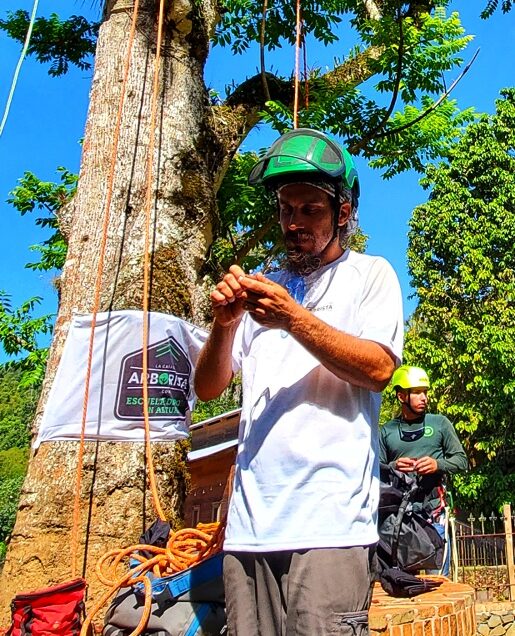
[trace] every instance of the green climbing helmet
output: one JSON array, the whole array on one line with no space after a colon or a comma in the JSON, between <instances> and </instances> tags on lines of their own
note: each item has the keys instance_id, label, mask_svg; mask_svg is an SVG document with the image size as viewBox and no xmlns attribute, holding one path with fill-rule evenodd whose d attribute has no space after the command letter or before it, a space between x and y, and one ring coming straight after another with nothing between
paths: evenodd
<instances>
[{"instance_id":1,"label":"green climbing helmet","mask_svg":"<svg viewBox=\"0 0 515 636\"><path fill-rule=\"evenodd\" d=\"M391 383L394 388L409 389L422 387L429 388L430 384L428 376L424 369L414 366L402 365L397 368L392 377Z\"/></svg>"},{"instance_id":2,"label":"green climbing helmet","mask_svg":"<svg viewBox=\"0 0 515 636\"><path fill-rule=\"evenodd\" d=\"M356 208L360 190L358 176L353 160L349 152L323 133L307 128L299 128L285 133L273 143L263 158L255 164L250 173L248 180L251 185L262 183L266 185L271 185L275 182L289 181L293 178L303 177L307 179L314 177L323 180L329 180L353 192Z\"/></svg>"}]
</instances>

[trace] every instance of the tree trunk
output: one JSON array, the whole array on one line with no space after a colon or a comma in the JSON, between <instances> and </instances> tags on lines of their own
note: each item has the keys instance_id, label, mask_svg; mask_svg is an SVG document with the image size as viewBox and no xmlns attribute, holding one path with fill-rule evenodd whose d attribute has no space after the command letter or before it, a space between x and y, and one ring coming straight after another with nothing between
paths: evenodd
<instances>
[{"instance_id":1,"label":"tree trunk","mask_svg":"<svg viewBox=\"0 0 515 636\"><path fill-rule=\"evenodd\" d=\"M176 0L167 9L162 56L157 128L155 135L150 309L205 323L207 304L201 270L210 242L215 209L213 182L225 157L212 131L210 106L203 80L203 68L208 49L209 34L215 19L213 7L205 0L190 6L186 0ZM99 38L84 144L78 192L60 220L70 245L60 284L61 298L44 386L35 423L37 428L59 362L73 311L92 312L115 128L133 7L125 0L119 0L108 5ZM152 83L156 43L156 1L143 0L139 13L119 141L99 309L141 309L143 300L143 265L147 150L149 146ZM15 525L0 582L0 625L7 621L9 602L16 593L69 580L71 573L71 535L78 442L46 443L32 454ZM86 443L81 499L79 572L88 578L90 602L99 596L100 586L93 571L96 559L109 549L132 544L155 517L146 483L143 443ZM186 486L185 443L152 445L162 503L172 524L178 524Z\"/></svg>"}]
</instances>

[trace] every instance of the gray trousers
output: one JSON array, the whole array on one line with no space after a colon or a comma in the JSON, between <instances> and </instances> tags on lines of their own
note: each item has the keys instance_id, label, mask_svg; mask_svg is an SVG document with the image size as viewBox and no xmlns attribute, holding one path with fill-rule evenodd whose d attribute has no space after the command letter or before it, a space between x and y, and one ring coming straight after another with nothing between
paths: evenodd
<instances>
[{"instance_id":1,"label":"gray trousers","mask_svg":"<svg viewBox=\"0 0 515 636\"><path fill-rule=\"evenodd\" d=\"M373 580L373 559L376 551L372 545L346 548L325 548L296 551L267 552L263 553L229 552L224 556L224 581L229 636L324 636L329 635L368 636L368 610L370 605Z\"/></svg>"}]
</instances>

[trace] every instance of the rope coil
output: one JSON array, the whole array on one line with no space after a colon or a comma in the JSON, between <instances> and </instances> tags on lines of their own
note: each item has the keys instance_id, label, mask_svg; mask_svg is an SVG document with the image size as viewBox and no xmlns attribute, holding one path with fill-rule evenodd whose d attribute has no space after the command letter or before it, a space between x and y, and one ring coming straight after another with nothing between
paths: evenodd
<instances>
[{"instance_id":1,"label":"rope coil","mask_svg":"<svg viewBox=\"0 0 515 636\"><path fill-rule=\"evenodd\" d=\"M109 588L101 597L87 615L81 629L80 636L88 636L92 621L108 600L122 588L139 584L143 587L144 603L141 619L129 636L138 636L143 633L150 617L152 602L152 589L151 580L148 575L153 574L157 579L175 574L193 566L221 551L224 539L225 523L214 522L209 524L198 524L196 529L188 528L179 530L170 534L166 547L163 548L145 544L138 544L124 548L111 550L102 556L96 564L96 573L99 580ZM117 576L117 571L126 559L133 563L138 562L121 576ZM141 556L143 551L149 553L150 557Z\"/></svg>"}]
</instances>

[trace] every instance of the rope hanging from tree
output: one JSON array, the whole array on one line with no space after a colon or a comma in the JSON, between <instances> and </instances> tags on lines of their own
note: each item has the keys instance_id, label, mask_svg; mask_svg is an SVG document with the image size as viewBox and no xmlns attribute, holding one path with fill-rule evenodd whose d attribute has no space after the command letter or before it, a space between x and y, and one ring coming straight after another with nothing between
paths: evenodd
<instances>
[{"instance_id":1,"label":"rope hanging from tree","mask_svg":"<svg viewBox=\"0 0 515 636\"><path fill-rule=\"evenodd\" d=\"M85 443L85 434L94 342L96 322L100 304L100 296L107 240L107 232L109 224L111 203L113 194L114 178L116 166L123 110L127 89L131 58L136 29L136 24L139 6L139 0L135 0L133 16L129 36L127 52L124 64L124 72L114 131L114 135L107 182L107 187L98 264L94 290L94 298L92 310L92 319L87 361L79 448L77 465L71 543L71 567L72 579L76 576L77 570L80 518L80 494L81 490ZM85 566L85 558L84 557L83 570Z\"/></svg>"},{"instance_id":2,"label":"rope hanging from tree","mask_svg":"<svg viewBox=\"0 0 515 636\"><path fill-rule=\"evenodd\" d=\"M0 125L0 137L2 133L6 123L10 110L10 108L14 94L22 64L26 55L29 45L35 21L39 0L34 0L33 8L32 10L28 28L24 43L13 77L3 116Z\"/></svg>"},{"instance_id":3,"label":"rope hanging from tree","mask_svg":"<svg viewBox=\"0 0 515 636\"><path fill-rule=\"evenodd\" d=\"M160 502L155 475L150 438L150 427L148 407L148 333L150 276L150 230L152 218L153 187L153 169L159 88L159 83L165 0L160 0L159 6L156 51L154 66L153 85L151 107L151 115L149 129L150 136L147 159L147 176L145 206L145 219L143 297L142 369L143 379L143 410L145 429L145 441L147 468L154 508L159 518L164 521L166 517Z\"/></svg>"},{"instance_id":4,"label":"rope hanging from tree","mask_svg":"<svg viewBox=\"0 0 515 636\"><path fill-rule=\"evenodd\" d=\"M295 63L294 86L294 113L293 122L294 128L298 128L299 93L300 85L300 53L302 29L301 6L300 0L296 0L296 28L295 51Z\"/></svg>"},{"instance_id":5,"label":"rope hanging from tree","mask_svg":"<svg viewBox=\"0 0 515 636\"><path fill-rule=\"evenodd\" d=\"M304 98L304 106L306 110L308 110L309 104L309 82L308 78L307 55L307 50L306 45L304 25L303 19L301 24L302 32L302 38L303 60L303 67L304 89L305 93Z\"/></svg>"},{"instance_id":6,"label":"rope hanging from tree","mask_svg":"<svg viewBox=\"0 0 515 636\"><path fill-rule=\"evenodd\" d=\"M300 0L296 1L296 21L295 52L294 85L293 128L298 128L298 120L300 85L300 49L303 48L303 70L305 89L305 107L307 110L309 103L308 91L309 93L306 48L304 33L304 23L302 17L301 5ZM268 0L263 0L262 16L260 30L260 71L265 102L271 100L266 74L265 65L265 41L266 19L268 8Z\"/></svg>"},{"instance_id":7,"label":"rope hanging from tree","mask_svg":"<svg viewBox=\"0 0 515 636\"><path fill-rule=\"evenodd\" d=\"M81 635L89 634L90 625L96 613L120 588L141 583L144 589L145 597L143 614L137 627L130 635L135 636L143 632L150 616L152 597L150 581L146 574L150 572L160 577L181 571L222 550L225 520L220 523L201 524L195 529L183 529L170 535L166 548L137 544L126 548L111 550L100 559L96 568L98 579L110 587L97 602L86 618L81 630ZM150 241L152 217L154 169L153 169L160 81L160 69L165 0L160 0L157 24L157 37L154 67L146 177L144 254L143 273L143 308L142 359L143 410L145 429L145 452L148 476L154 509L160 520L165 521L166 517L160 502L152 456L148 402L148 336L150 276L151 263L150 252ZM115 127L107 187L101 243L94 295L92 325L89 343L75 491L72 534L72 576L76 575L80 520L80 496L85 444L85 433L89 393L96 319L100 304L100 294L107 240L107 236L124 102L126 93L140 0L135 0L124 68L124 74ZM135 559L138 565L116 579L116 570L124 559ZM149 559L141 556L142 549L152 555Z\"/></svg>"}]
</instances>

